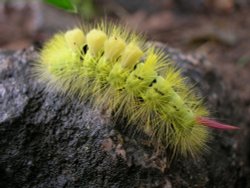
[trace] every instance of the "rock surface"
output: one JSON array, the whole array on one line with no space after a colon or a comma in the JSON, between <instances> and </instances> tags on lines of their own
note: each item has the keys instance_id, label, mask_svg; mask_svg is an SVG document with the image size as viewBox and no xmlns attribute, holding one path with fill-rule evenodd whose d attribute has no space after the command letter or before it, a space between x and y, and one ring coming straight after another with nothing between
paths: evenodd
<instances>
[{"instance_id":1,"label":"rock surface","mask_svg":"<svg viewBox=\"0 0 250 188\"><path fill-rule=\"evenodd\" d=\"M222 79L204 58L184 55L177 51L162 45L158 45L164 49L177 64L183 68L184 72L197 86L205 97L206 102L218 118L225 119L242 126L242 131L226 133L213 130L214 138L210 143L211 151L206 153L197 160L178 158L169 163L167 151L156 152L151 145L146 144L143 138L131 137L129 130L124 130L122 123L118 125L112 124L112 120L104 113L91 107L86 103L81 102L74 98L65 97L55 92L45 92L44 87L31 76L31 68L37 57L37 52L31 48L26 50L14 52L0 52L0 187L41 187L52 188L75 187L163 187L167 188L176 187L244 187L250 186L249 173L249 159L250 153L247 146L250 142L248 136L248 128L243 126L247 123L242 112L243 108L241 103L233 91L223 83Z\"/></svg>"}]
</instances>

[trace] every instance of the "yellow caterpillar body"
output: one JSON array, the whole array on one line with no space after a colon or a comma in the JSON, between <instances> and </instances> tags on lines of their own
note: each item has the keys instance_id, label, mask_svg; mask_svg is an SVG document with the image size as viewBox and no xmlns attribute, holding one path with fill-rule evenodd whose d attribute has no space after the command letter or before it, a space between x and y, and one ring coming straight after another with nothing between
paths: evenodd
<instances>
[{"instance_id":1,"label":"yellow caterpillar body","mask_svg":"<svg viewBox=\"0 0 250 188\"><path fill-rule=\"evenodd\" d=\"M206 144L209 138L209 132L207 126L226 129L233 128L230 126L221 124L205 118L209 114L205 108L189 87L180 73L170 62L166 55L165 55L153 46L147 46L141 37L116 26L110 25L100 24L89 30L75 28L64 33L57 34L49 41L45 44L40 56L40 61L36 64L35 69L36 73L41 81L47 84L49 88L58 90L65 93L78 96L80 100L90 100L93 105L101 108L104 107L114 112L116 117L124 116L128 119L128 123L136 126L135 130L143 131L152 138L152 143L157 143L163 146L170 147L173 151L181 154L185 156L190 155L194 157L207 148Z\"/></svg>"}]
</instances>

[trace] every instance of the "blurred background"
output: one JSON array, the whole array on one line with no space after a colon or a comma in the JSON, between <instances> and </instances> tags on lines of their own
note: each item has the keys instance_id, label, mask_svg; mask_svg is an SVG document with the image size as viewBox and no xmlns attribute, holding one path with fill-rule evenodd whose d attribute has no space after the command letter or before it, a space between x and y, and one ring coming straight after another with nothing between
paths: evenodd
<instances>
[{"instance_id":1,"label":"blurred background","mask_svg":"<svg viewBox=\"0 0 250 188\"><path fill-rule=\"evenodd\" d=\"M168 44L171 47L177 48L187 53L194 53L205 56L217 68L219 72L225 79L238 93L240 97L244 102L248 110L245 114L250 114L250 86L249 82L250 64L250 0L191 0L187 1L183 0L0 0L0 48L3 50L16 50L26 48L32 45L40 45L54 33L58 31L67 29L76 25L83 24L104 18L109 21L112 20L124 24L139 32L144 33L148 40L157 41Z\"/></svg>"}]
</instances>

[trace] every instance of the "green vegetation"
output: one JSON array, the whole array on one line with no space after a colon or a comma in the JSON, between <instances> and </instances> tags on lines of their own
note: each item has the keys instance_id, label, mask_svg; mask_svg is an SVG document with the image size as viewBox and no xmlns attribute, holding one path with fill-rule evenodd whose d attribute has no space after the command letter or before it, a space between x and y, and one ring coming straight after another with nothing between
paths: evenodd
<instances>
[{"instance_id":1,"label":"green vegetation","mask_svg":"<svg viewBox=\"0 0 250 188\"><path fill-rule=\"evenodd\" d=\"M95 12L94 3L93 5L93 0L43 0L43 1L56 7L64 10L69 12L78 13L84 17L85 18L91 18L94 16Z\"/></svg>"},{"instance_id":2,"label":"green vegetation","mask_svg":"<svg viewBox=\"0 0 250 188\"><path fill-rule=\"evenodd\" d=\"M73 4L71 0L45 0L43 1L54 6L58 8L60 8L70 12L77 12L76 6Z\"/></svg>"}]
</instances>

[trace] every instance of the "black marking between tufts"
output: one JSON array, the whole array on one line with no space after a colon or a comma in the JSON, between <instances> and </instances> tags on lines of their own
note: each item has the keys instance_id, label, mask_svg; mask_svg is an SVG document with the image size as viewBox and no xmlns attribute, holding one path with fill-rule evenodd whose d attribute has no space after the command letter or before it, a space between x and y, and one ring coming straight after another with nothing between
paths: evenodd
<instances>
[{"instance_id":1,"label":"black marking between tufts","mask_svg":"<svg viewBox=\"0 0 250 188\"><path fill-rule=\"evenodd\" d=\"M140 102L144 102L144 99L141 97L137 97L138 101Z\"/></svg>"},{"instance_id":2,"label":"black marking between tufts","mask_svg":"<svg viewBox=\"0 0 250 188\"><path fill-rule=\"evenodd\" d=\"M87 44L85 44L82 49L83 54L86 54L88 50L89 49Z\"/></svg>"},{"instance_id":3,"label":"black marking between tufts","mask_svg":"<svg viewBox=\"0 0 250 188\"><path fill-rule=\"evenodd\" d=\"M118 56L116 60L117 63L120 59L121 57L122 56Z\"/></svg>"},{"instance_id":4,"label":"black marking between tufts","mask_svg":"<svg viewBox=\"0 0 250 188\"><path fill-rule=\"evenodd\" d=\"M179 109L180 108L176 108L178 107L174 105L173 107L178 113Z\"/></svg>"},{"instance_id":5,"label":"black marking between tufts","mask_svg":"<svg viewBox=\"0 0 250 188\"><path fill-rule=\"evenodd\" d=\"M102 51L101 56L101 58L104 54L104 51Z\"/></svg>"},{"instance_id":6,"label":"black marking between tufts","mask_svg":"<svg viewBox=\"0 0 250 188\"><path fill-rule=\"evenodd\" d=\"M138 63L134 65L133 70L136 70Z\"/></svg>"},{"instance_id":7,"label":"black marking between tufts","mask_svg":"<svg viewBox=\"0 0 250 188\"><path fill-rule=\"evenodd\" d=\"M134 75L137 79L142 80L143 80L145 79L137 75Z\"/></svg>"},{"instance_id":8,"label":"black marking between tufts","mask_svg":"<svg viewBox=\"0 0 250 188\"><path fill-rule=\"evenodd\" d=\"M150 83L149 87L152 87L153 85L154 84L158 81L155 79Z\"/></svg>"},{"instance_id":9,"label":"black marking between tufts","mask_svg":"<svg viewBox=\"0 0 250 188\"><path fill-rule=\"evenodd\" d=\"M144 62L142 61L140 61L134 65L133 70L136 70L138 65L142 63L144 64Z\"/></svg>"},{"instance_id":10,"label":"black marking between tufts","mask_svg":"<svg viewBox=\"0 0 250 188\"><path fill-rule=\"evenodd\" d=\"M164 93L160 91L156 88L154 88L155 92L156 92L161 95L164 96Z\"/></svg>"}]
</instances>

